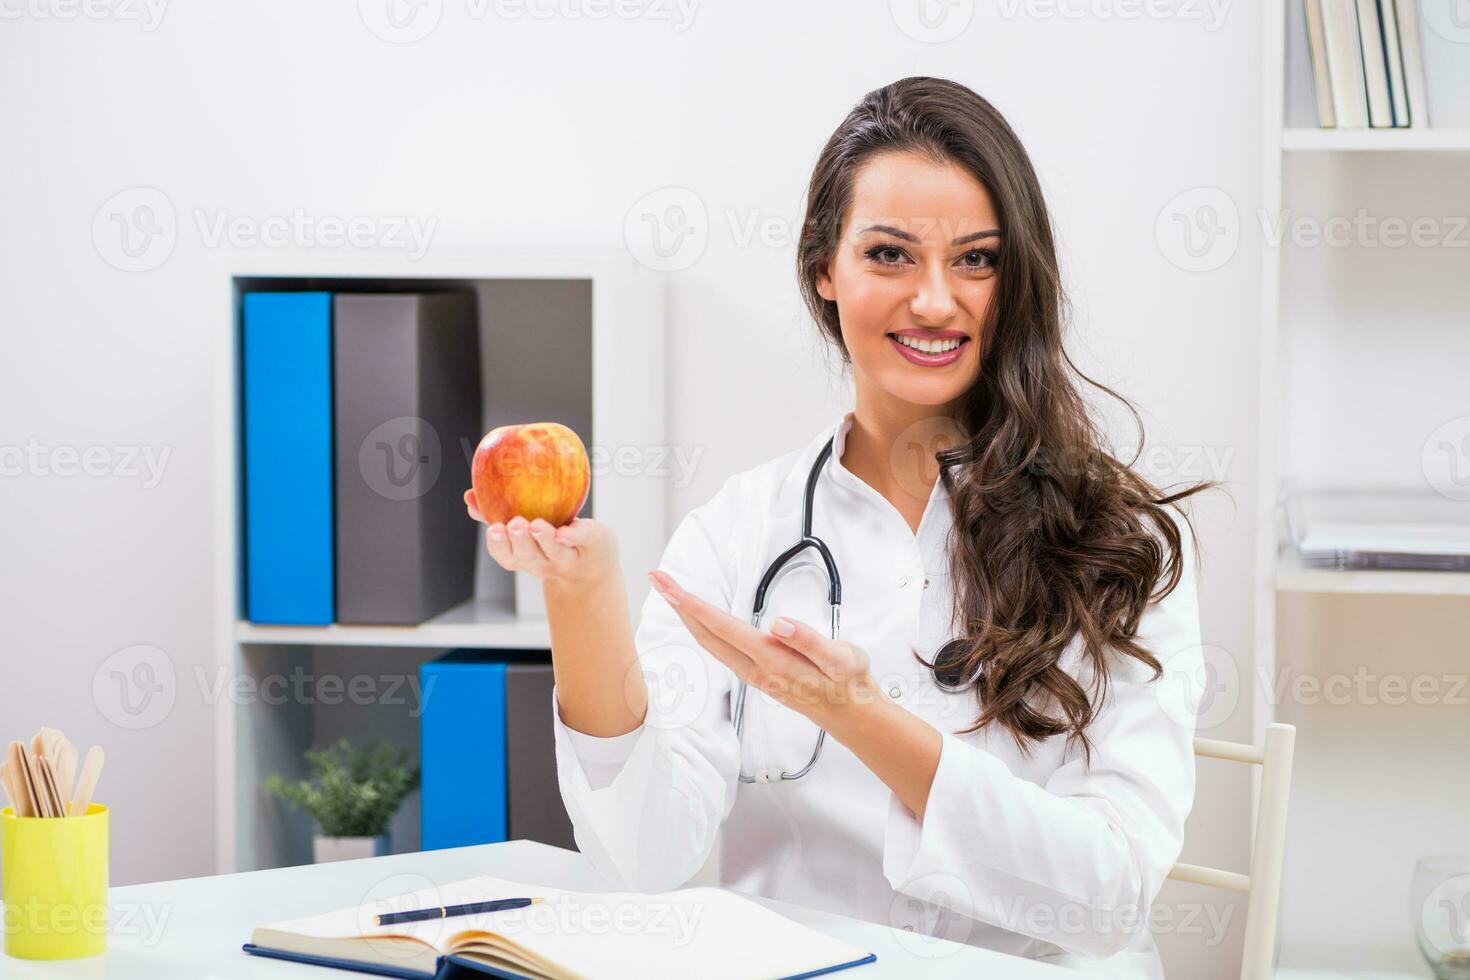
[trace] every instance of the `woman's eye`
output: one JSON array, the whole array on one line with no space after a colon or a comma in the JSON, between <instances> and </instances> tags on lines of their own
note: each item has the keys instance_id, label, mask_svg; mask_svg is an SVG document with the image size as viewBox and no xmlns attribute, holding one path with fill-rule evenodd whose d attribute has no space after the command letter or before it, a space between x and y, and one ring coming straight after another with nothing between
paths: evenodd
<instances>
[{"instance_id":1,"label":"woman's eye","mask_svg":"<svg viewBox=\"0 0 1470 980\"><path fill-rule=\"evenodd\" d=\"M986 249L977 249L968 253L962 258L962 262L967 269L982 270L989 270L994 268L998 257L996 252Z\"/></svg>"},{"instance_id":2,"label":"woman's eye","mask_svg":"<svg viewBox=\"0 0 1470 980\"><path fill-rule=\"evenodd\" d=\"M868 259L880 265L895 265L903 254L902 249L889 245L871 247L866 253Z\"/></svg>"}]
</instances>

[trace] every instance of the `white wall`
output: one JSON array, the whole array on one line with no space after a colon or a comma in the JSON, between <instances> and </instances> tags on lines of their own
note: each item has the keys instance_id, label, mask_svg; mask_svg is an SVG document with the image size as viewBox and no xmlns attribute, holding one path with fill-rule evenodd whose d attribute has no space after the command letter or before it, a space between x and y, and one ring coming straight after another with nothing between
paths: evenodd
<instances>
[{"instance_id":1,"label":"white wall","mask_svg":"<svg viewBox=\"0 0 1470 980\"><path fill-rule=\"evenodd\" d=\"M1237 507L1218 493L1196 503L1205 560L1202 606L1205 641L1248 656L1258 248L1250 238L1215 272L1189 273L1168 260L1155 237L1156 218L1178 192L1218 186L1247 211L1258 183L1258 21L1246 4L1158 4L1168 17L1123 17L1111 3L1042 4L957 2L946 7L951 40L927 44L898 27L911 3L702 3L685 26L662 18L559 16L500 17L475 0L443 0L438 27L417 43L389 44L373 34L354 3L167 4L153 30L120 1L105 18L64 17L60 0L1 5L0 100L0 446L97 447L118 463L129 446L169 453L158 485L128 475L58 477L33 464L1 480L0 641L8 676L0 691L6 739L50 723L111 753L102 796L114 806L113 882L208 874L213 867L211 713L195 672L211 670L211 345L228 327L219 278L268 264L268 246L210 242L216 218L411 216L434 221L433 249L621 249L624 218L641 196L669 184L694 190L711 217L708 250L670 280L672 439L701 460L692 483L674 489L674 518L711 495L725 475L802 443L851 396L831 377L796 295L789 233L769 245L738 237L752 218L790 231L816 152L852 103L868 90L911 73L953 77L973 87L1005 112L1034 157L1055 215L1079 323L1073 349L1081 368L1137 401L1154 444L1175 460L1202 447L1229 464L1181 474L1229 479ZM1244 911L1207 890L1167 886L1176 927L1162 937L1171 968L1191 977L1228 976ZM177 239L167 259L147 272L121 272L113 195L139 185L158 189L177 217ZM1208 863L1244 864L1244 784L1205 767L1185 858ZM176 673L172 706L150 728L124 729L108 657L137 643L159 647ZM1232 920L1224 943L1185 927L1180 917L1195 905ZM1249 731L1243 703L1210 733L1245 738Z\"/></svg>"}]
</instances>

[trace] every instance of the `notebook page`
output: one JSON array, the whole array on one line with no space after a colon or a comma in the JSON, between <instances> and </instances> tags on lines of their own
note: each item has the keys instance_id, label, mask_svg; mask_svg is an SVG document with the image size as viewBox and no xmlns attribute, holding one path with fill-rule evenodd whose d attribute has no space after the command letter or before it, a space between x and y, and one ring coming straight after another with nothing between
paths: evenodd
<instances>
[{"instance_id":1,"label":"notebook page","mask_svg":"<svg viewBox=\"0 0 1470 980\"><path fill-rule=\"evenodd\" d=\"M549 902L564 894L579 895L544 886L516 882L491 876L482 876L395 895L374 896L374 900L355 906L307 917L270 923L260 928L318 938L348 938L364 936L403 936L418 939L442 951L454 935L469 930L495 931L501 917L511 914L507 912L430 919L418 922L377 925L376 916L381 913L398 912L506 898L543 897Z\"/></svg>"},{"instance_id":2,"label":"notebook page","mask_svg":"<svg viewBox=\"0 0 1470 980\"><path fill-rule=\"evenodd\" d=\"M497 915L495 932L576 974L588 977L639 980L652 976L697 976L710 979L791 976L864 959L867 952L793 921L749 899L717 888L694 888L665 893L563 893L562 899Z\"/></svg>"},{"instance_id":3,"label":"notebook page","mask_svg":"<svg viewBox=\"0 0 1470 980\"><path fill-rule=\"evenodd\" d=\"M474 931L492 932L577 975L643 980L651 975L697 974L702 977L791 976L864 958L867 952L788 919L751 900L716 888L694 888L665 893L585 893L485 876L480 876L320 915L275 923L262 928L325 939L377 935L410 936L448 953L455 938ZM376 927L375 914L512 897L542 897L544 902L528 908ZM375 951L391 960L391 942L373 943Z\"/></svg>"}]
</instances>

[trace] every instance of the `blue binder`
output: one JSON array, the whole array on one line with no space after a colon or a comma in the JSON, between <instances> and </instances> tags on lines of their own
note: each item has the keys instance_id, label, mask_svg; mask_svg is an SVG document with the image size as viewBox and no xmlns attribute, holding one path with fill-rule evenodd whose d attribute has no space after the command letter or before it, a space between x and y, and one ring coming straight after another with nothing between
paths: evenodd
<instances>
[{"instance_id":1,"label":"blue binder","mask_svg":"<svg viewBox=\"0 0 1470 980\"><path fill-rule=\"evenodd\" d=\"M331 294L323 292L273 293L257 292L244 295L242 333L246 616L251 622L298 625L329 625L334 617L331 375Z\"/></svg>"},{"instance_id":2,"label":"blue binder","mask_svg":"<svg viewBox=\"0 0 1470 980\"><path fill-rule=\"evenodd\" d=\"M426 850L503 841L507 839L506 662L491 651L454 651L420 666L421 849Z\"/></svg>"}]
</instances>

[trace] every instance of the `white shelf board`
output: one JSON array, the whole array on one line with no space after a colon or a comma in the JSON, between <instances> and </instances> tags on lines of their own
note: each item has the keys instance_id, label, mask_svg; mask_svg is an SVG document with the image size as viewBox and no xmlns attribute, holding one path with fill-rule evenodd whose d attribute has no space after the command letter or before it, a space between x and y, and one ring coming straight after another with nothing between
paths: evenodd
<instances>
[{"instance_id":1,"label":"white shelf board","mask_svg":"<svg viewBox=\"0 0 1470 980\"><path fill-rule=\"evenodd\" d=\"M505 600L474 599L454 607L420 625L352 625L302 626L264 625L238 620L234 631L236 642L251 644L406 647L462 647L486 649L517 648L551 648L548 621L543 618L518 617Z\"/></svg>"},{"instance_id":2,"label":"white shelf board","mask_svg":"<svg viewBox=\"0 0 1470 980\"><path fill-rule=\"evenodd\" d=\"M1286 151L1448 151L1470 152L1470 130L1456 129L1348 129L1288 128L1283 131L1281 147Z\"/></svg>"},{"instance_id":3,"label":"white shelf board","mask_svg":"<svg viewBox=\"0 0 1470 980\"><path fill-rule=\"evenodd\" d=\"M1470 573L1409 570L1346 570L1306 566L1288 554L1278 558L1276 577L1277 592L1454 596L1470 596Z\"/></svg>"},{"instance_id":4,"label":"white shelf board","mask_svg":"<svg viewBox=\"0 0 1470 980\"><path fill-rule=\"evenodd\" d=\"M1412 937L1407 935L1403 944L1392 947L1330 944L1282 943L1274 976L1278 980L1377 980L1419 980L1430 976L1429 968L1415 947ZM1406 916L1405 933L1410 930Z\"/></svg>"}]
</instances>

